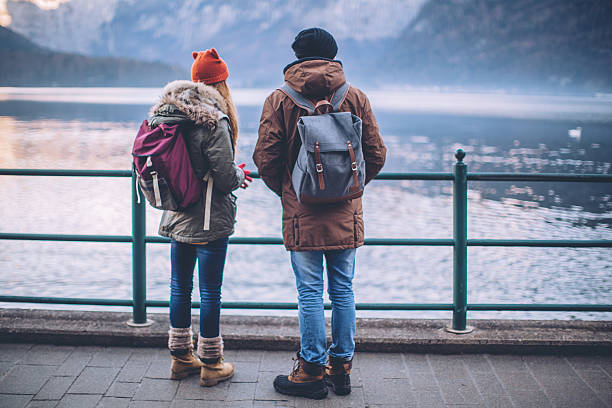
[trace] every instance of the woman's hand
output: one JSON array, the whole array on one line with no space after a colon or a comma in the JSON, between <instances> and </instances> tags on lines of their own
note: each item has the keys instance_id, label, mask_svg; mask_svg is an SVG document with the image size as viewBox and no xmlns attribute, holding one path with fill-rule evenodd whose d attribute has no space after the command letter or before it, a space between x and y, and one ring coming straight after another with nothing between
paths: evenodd
<instances>
[{"instance_id":1,"label":"woman's hand","mask_svg":"<svg viewBox=\"0 0 612 408\"><path fill-rule=\"evenodd\" d=\"M246 164L244 163L242 163L237 166L240 168L241 168L245 176L245 180L241 185L240 187L244 189L246 189L249 185L248 183L253 181L253 178L248 175L252 172L249 170L245 169Z\"/></svg>"}]
</instances>

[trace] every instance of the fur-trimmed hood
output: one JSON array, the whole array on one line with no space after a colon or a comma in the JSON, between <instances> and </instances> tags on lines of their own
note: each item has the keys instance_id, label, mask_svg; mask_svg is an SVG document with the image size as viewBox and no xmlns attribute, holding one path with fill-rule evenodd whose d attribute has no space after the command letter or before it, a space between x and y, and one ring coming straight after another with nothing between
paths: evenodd
<instances>
[{"instance_id":1,"label":"fur-trimmed hood","mask_svg":"<svg viewBox=\"0 0 612 408\"><path fill-rule=\"evenodd\" d=\"M210 129L216 128L218 121L227 116L228 110L227 104L219 92L212 86L185 80L179 80L168 83L163 89L159 102L150 108L149 117L162 114L168 105L173 105L198 125L202 125Z\"/></svg>"}]
</instances>

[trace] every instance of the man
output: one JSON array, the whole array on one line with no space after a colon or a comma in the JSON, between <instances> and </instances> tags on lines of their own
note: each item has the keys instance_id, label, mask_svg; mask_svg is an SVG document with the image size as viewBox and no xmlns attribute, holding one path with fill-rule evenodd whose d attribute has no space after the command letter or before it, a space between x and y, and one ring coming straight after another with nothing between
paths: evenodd
<instances>
[{"instance_id":1,"label":"man","mask_svg":"<svg viewBox=\"0 0 612 408\"><path fill-rule=\"evenodd\" d=\"M282 90L276 89L265 101L260 121L259 136L253 157L261 177L268 187L281 198L283 211L282 224L284 245L290 253L298 294L301 347L297 355L295 367L289 376L279 375L274 381L275 389L280 393L318 399L327 396L329 385L336 394L343 395L350 393L350 372L354 350L355 308L352 281L354 273L356 248L363 245L364 239L361 197L333 204L315 205L301 204L293 188L291 175L302 143L296 126L299 118L308 115L308 111L300 107ZM284 72L286 84L315 103L323 99L330 100L332 94L346 82L341 61L335 60L337 45L332 35L321 28L310 28L299 32L292 45L297 60L285 67ZM362 119L362 147L366 170L365 183L371 181L383 167L386 150L366 94L351 85L338 111L350 112ZM326 360L326 332L323 302L323 257L327 264L328 291L332 306L332 343L327 351L330 360Z\"/></svg>"}]
</instances>

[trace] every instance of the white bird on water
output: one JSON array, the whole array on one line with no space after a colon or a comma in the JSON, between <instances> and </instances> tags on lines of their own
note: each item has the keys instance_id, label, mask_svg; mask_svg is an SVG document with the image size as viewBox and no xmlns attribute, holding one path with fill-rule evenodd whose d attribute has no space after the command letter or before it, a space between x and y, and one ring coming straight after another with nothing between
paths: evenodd
<instances>
[{"instance_id":1,"label":"white bird on water","mask_svg":"<svg viewBox=\"0 0 612 408\"><path fill-rule=\"evenodd\" d=\"M582 128L580 127L575 128L577 129L572 129L568 130L568 133L569 137L576 139L578 141L580 141L581 137Z\"/></svg>"}]
</instances>

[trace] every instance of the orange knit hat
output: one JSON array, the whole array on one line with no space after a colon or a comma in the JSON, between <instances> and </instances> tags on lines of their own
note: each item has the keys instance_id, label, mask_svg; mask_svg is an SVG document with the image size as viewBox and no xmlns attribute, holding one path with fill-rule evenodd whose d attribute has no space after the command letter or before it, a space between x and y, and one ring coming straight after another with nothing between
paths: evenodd
<instances>
[{"instance_id":1,"label":"orange knit hat","mask_svg":"<svg viewBox=\"0 0 612 408\"><path fill-rule=\"evenodd\" d=\"M194 59L191 69L192 82L203 82L206 84L210 84L223 81L228 78L229 74L226 63L220 58L217 51L213 48L201 52L193 51L192 55Z\"/></svg>"}]
</instances>

